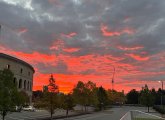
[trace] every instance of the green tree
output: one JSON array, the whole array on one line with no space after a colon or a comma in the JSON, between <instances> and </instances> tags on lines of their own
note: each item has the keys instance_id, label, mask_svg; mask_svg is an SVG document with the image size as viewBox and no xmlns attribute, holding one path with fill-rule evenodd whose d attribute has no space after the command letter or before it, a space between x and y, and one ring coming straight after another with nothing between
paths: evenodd
<instances>
[{"instance_id":1,"label":"green tree","mask_svg":"<svg viewBox=\"0 0 165 120\"><path fill-rule=\"evenodd\" d=\"M52 74L49 80L48 91L45 91L43 97L42 102L43 100L42 104L43 104L42 106L46 108L50 113L51 120L53 119L53 115L55 112L55 108L56 110L59 106L59 99L58 95L59 91L58 86L57 87L54 77L53 79L53 75Z\"/></svg>"},{"instance_id":2,"label":"green tree","mask_svg":"<svg viewBox=\"0 0 165 120\"><path fill-rule=\"evenodd\" d=\"M85 84L81 81L79 81L76 86L73 90L73 97L76 103L81 105L85 107L86 109L87 101L89 100L85 99L88 97L87 93L87 89L85 88Z\"/></svg>"},{"instance_id":3,"label":"green tree","mask_svg":"<svg viewBox=\"0 0 165 120\"><path fill-rule=\"evenodd\" d=\"M2 115L2 119L4 120L6 115L7 115L8 112L12 112L14 107L19 105L23 103L24 103L24 102L21 95L18 91L15 84L14 85L13 79L14 81L14 76L12 72L10 70L6 69L0 71L0 99L1 97L0 102L0 114Z\"/></svg>"},{"instance_id":4,"label":"green tree","mask_svg":"<svg viewBox=\"0 0 165 120\"><path fill-rule=\"evenodd\" d=\"M149 90L147 85L144 86L146 87L143 87L140 93L141 97L140 95L140 102L143 106L144 105L148 107L148 113L149 111L149 107L153 106L154 102L154 96L153 96L151 91Z\"/></svg>"},{"instance_id":5,"label":"green tree","mask_svg":"<svg viewBox=\"0 0 165 120\"><path fill-rule=\"evenodd\" d=\"M82 83L84 82L79 81L76 86L73 90L73 96L76 103L81 105L85 107L85 111L86 111L88 110L88 106L91 105L96 105L98 104L97 91L96 84L90 81L86 82L88 83Z\"/></svg>"},{"instance_id":6,"label":"green tree","mask_svg":"<svg viewBox=\"0 0 165 120\"><path fill-rule=\"evenodd\" d=\"M62 99L60 99L61 107L62 108L65 110L66 110L66 116L68 116L69 112L69 110L73 110L73 108L75 105L74 100L71 94L67 94L67 95L62 94L60 98Z\"/></svg>"},{"instance_id":7,"label":"green tree","mask_svg":"<svg viewBox=\"0 0 165 120\"><path fill-rule=\"evenodd\" d=\"M107 91L108 97L109 102L107 103L112 104L120 104L121 105L125 103L126 99L126 98L123 92L119 92L114 90L109 90Z\"/></svg>"},{"instance_id":8,"label":"green tree","mask_svg":"<svg viewBox=\"0 0 165 120\"><path fill-rule=\"evenodd\" d=\"M132 90L128 92L126 96L127 98L127 103L130 104L138 104L139 102L139 92L134 89L132 89Z\"/></svg>"},{"instance_id":9,"label":"green tree","mask_svg":"<svg viewBox=\"0 0 165 120\"><path fill-rule=\"evenodd\" d=\"M89 81L85 84L86 90L87 88L87 92L88 98L87 96L88 104L88 105L92 105L96 107L97 107L98 103L99 103L97 93L98 87L97 89L96 84L90 81Z\"/></svg>"},{"instance_id":10,"label":"green tree","mask_svg":"<svg viewBox=\"0 0 165 120\"><path fill-rule=\"evenodd\" d=\"M98 101L99 104L98 105L100 110L102 110L104 108L105 109L106 104L107 106L108 100L108 96L106 91L102 86L100 87L99 87L97 91Z\"/></svg>"}]
</instances>

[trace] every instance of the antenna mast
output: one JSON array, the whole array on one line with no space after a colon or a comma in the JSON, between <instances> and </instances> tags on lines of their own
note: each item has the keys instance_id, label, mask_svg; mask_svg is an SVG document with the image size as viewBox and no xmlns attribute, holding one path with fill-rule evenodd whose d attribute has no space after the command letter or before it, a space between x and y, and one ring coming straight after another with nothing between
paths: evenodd
<instances>
[{"instance_id":1,"label":"antenna mast","mask_svg":"<svg viewBox=\"0 0 165 120\"><path fill-rule=\"evenodd\" d=\"M112 92L114 89L114 83L115 73L116 71L114 66L113 65L114 71L113 70L112 82L111 80L112 84Z\"/></svg>"}]
</instances>

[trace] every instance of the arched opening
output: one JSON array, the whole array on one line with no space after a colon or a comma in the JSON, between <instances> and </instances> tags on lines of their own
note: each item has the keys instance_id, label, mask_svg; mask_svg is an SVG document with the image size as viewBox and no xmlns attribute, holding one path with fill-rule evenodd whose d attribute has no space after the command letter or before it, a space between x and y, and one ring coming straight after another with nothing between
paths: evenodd
<instances>
[{"instance_id":1,"label":"arched opening","mask_svg":"<svg viewBox=\"0 0 165 120\"><path fill-rule=\"evenodd\" d=\"M26 79L24 82L24 89L26 89Z\"/></svg>"},{"instance_id":2,"label":"arched opening","mask_svg":"<svg viewBox=\"0 0 165 120\"><path fill-rule=\"evenodd\" d=\"M30 91L32 91L32 86L30 81Z\"/></svg>"},{"instance_id":3,"label":"arched opening","mask_svg":"<svg viewBox=\"0 0 165 120\"><path fill-rule=\"evenodd\" d=\"M17 80L14 76L13 84L14 83L17 88Z\"/></svg>"},{"instance_id":4,"label":"arched opening","mask_svg":"<svg viewBox=\"0 0 165 120\"><path fill-rule=\"evenodd\" d=\"M6 67L8 68L6 69L10 69L10 65L8 63Z\"/></svg>"},{"instance_id":5,"label":"arched opening","mask_svg":"<svg viewBox=\"0 0 165 120\"><path fill-rule=\"evenodd\" d=\"M22 79L20 79L19 82L19 89L23 88L22 87Z\"/></svg>"},{"instance_id":6,"label":"arched opening","mask_svg":"<svg viewBox=\"0 0 165 120\"><path fill-rule=\"evenodd\" d=\"M16 78L14 77L13 83L15 84L16 82Z\"/></svg>"},{"instance_id":7,"label":"arched opening","mask_svg":"<svg viewBox=\"0 0 165 120\"><path fill-rule=\"evenodd\" d=\"M23 73L23 69L21 67L20 73L22 74Z\"/></svg>"},{"instance_id":8,"label":"arched opening","mask_svg":"<svg viewBox=\"0 0 165 120\"><path fill-rule=\"evenodd\" d=\"M29 84L29 80L28 83L27 90L30 90Z\"/></svg>"}]
</instances>

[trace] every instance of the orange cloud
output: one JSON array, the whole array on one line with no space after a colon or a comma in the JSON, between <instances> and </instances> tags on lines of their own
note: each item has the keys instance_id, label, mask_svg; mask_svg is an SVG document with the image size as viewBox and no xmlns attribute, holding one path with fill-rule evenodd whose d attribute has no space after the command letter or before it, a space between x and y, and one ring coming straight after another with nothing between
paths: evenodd
<instances>
[{"instance_id":1,"label":"orange cloud","mask_svg":"<svg viewBox=\"0 0 165 120\"><path fill-rule=\"evenodd\" d=\"M118 46L118 48L125 51L130 50L137 50L145 48L142 46L129 47L126 47Z\"/></svg>"},{"instance_id":2,"label":"orange cloud","mask_svg":"<svg viewBox=\"0 0 165 120\"><path fill-rule=\"evenodd\" d=\"M15 51L12 50L6 47L0 46L0 52L8 54L14 56L27 62L34 65L38 63L48 64L55 65L55 64L57 60L56 56L54 55L43 54L38 52L28 53L21 52Z\"/></svg>"},{"instance_id":3,"label":"orange cloud","mask_svg":"<svg viewBox=\"0 0 165 120\"><path fill-rule=\"evenodd\" d=\"M101 29L103 36L110 37L115 36L119 36L126 33L127 34L132 35L134 32L135 31L129 28L126 28L120 31L109 31L109 30L108 26L107 26L103 24L101 24Z\"/></svg>"},{"instance_id":4,"label":"orange cloud","mask_svg":"<svg viewBox=\"0 0 165 120\"><path fill-rule=\"evenodd\" d=\"M103 25L101 25L101 30L103 35L106 36L111 36L109 37L114 36L120 36L122 34L118 32L112 32L108 31L108 27Z\"/></svg>"},{"instance_id":5,"label":"orange cloud","mask_svg":"<svg viewBox=\"0 0 165 120\"><path fill-rule=\"evenodd\" d=\"M138 55L132 54L127 54L125 55L129 56L134 59L138 61L145 61L149 60L149 57L142 57Z\"/></svg>"},{"instance_id":6,"label":"orange cloud","mask_svg":"<svg viewBox=\"0 0 165 120\"><path fill-rule=\"evenodd\" d=\"M62 34L62 36L69 38L71 38L77 35L77 33L73 32L72 33L66 34Z\"/></svg>"},{"instance_id":7,"label":"orange cloud","mask_svg":"<svg viewBox=\"0 0 165 120\"><path fill-rule=\"evenodd\" d=\"M63 51L70 53L76 52L80 50L80 48L64 48Z\"/></svg>"},{"instance_id":8,"label":"orange cloud","mask_svg":"<svg viewBox=\"0 0 165 120\"><path fill-rule=\"evenodd\" d=\"M65 44L63 40L59 39L60 40L55 40L52 45L52 47L51 45L49 49L52 50L59 50L64 48L64 44Z\"/></svg>"},{"instance_id":9,"label":"orange cloud","mask_svg":"<svg viewBox=\"0 0 165 120\"><path fill-rule=\"evenodd\" d=\"M22 34L28 31L28 29L24 27L17 29L18 34Z\"/></svg>"}]
</instances>

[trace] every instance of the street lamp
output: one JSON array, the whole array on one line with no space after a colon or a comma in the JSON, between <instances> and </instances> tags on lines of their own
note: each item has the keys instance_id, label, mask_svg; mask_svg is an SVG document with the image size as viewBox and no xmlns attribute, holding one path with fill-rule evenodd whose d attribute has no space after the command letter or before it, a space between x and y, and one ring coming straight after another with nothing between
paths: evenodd
<instances>
[{"instance_id":1,"label":"street lamp","mask_svg":"<svg viewBox=\"0 0 165 120\"><path fill-rule=\"evenodd\" d=\"M162 81L157 81L162 84L162 88L160 89L162 89L161 94L161 105L163 105L163 81L161 80Z\"/></svg>"}]
</instances>

